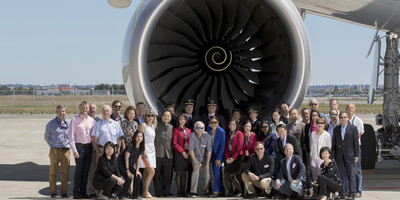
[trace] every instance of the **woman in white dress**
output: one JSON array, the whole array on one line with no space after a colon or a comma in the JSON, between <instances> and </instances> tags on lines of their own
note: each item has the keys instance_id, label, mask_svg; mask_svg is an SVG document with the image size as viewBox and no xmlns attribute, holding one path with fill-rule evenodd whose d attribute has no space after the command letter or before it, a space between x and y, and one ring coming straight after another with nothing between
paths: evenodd
<instances>
[{"instance_id":1,"label":"woman in white dress","mask_svg":"<svg viewBox=\"0 0 400 200\"><path fill-rule=\"evenodd\" d=\"M145 113L144 123L140 124L139 129L140 131L144 132L145 149L143 159L141 163L140 164L140 168L144 168L143 181L143 190L142 197L145 198L152 198L152 197L148 190L152 179L155 173L156 164L155 143L155 130L157 125L157 121L156 114L153 110L149 109Z\"/></svg>"}]
</instances>

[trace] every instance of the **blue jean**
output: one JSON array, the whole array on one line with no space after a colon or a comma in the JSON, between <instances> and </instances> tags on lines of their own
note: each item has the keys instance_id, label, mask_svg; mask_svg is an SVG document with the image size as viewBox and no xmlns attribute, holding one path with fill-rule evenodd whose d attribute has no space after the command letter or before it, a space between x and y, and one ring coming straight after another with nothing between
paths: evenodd
<instances>
[{"instance_id":1,"label":"blue jean","mask_svg":"<svg viewBox=\"0 0 400 200\"><path fill-rule=\"evenodd\" d=\"M359 158L357 163L355 163L356 171L356 193L362 194L362 175L361 158L361 147L359 150Z\"/></svg>"},{"instance_id":2,"label":"blue jean","mask_svg":"<svg viewBox=\"0 0 400 200\"><path fill-rule=\"evenodd\" d=\"M272 187L276 190L282 193L287 196L291 196L292 192L296 192L300 198L301 197L302 197L304 193L304 187L301 181L299 181L296 183L290 184L292 183L286 180L282 179L283 180L280 180L281 185L279 189L277 189L275 185L276 181L275 180L272 184Z\"/></svg>"},{"instance_id":3,"label":"blue jean","mask_svg":"<svg viewBox=\"0 0 400 200\"><path fill-rule=\"evenodd\" d=\"M75 167L74 182L73 195L75 196L80 194L81 195L87 194L86 189L88 180L88 176L92 154L92 145L90 144L88 145L76 145L76 148L79 155L79 158L75 158L76 168Z\"/></svg>"}]
</instances>

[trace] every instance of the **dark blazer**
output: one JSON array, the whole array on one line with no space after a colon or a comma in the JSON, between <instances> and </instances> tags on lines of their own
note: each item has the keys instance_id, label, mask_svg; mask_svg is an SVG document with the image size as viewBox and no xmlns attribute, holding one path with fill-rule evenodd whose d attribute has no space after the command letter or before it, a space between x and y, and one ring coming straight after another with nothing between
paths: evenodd
<instances>
[{"instance_id":1,"label":"dark blazer","mask_svg":"<svg viewBox=\"0 0 400 200\"><path fill-rule=\"evenodd\" d=\"M341 133L341 125L336 127L333 129L332 148L332 157L338 162L340 162L344 160L346 162L354 163L354 161L355 157L359 157L359 145L357 128L349 123L348 123L346 127L345 136L344 135L344 140L342 140Z\"/></svg>"},{"instance_id":2,"label":"dark blazer","mask_svg":"<svg viewBox=\"0 0 400 200\"><path fill-rule=\"evenodd\" d=\"M306 174L305 176L306 170L306 169L301 156L293 154L290 163L290 173L293 180L298 180L303 182L304 185L306 181ZM285 158L281 160L280 167L277 178L278 179L283 180L281 179L288 180L288 173L286 165L287 160L286 157Z\"/></svg>"},{"instance_id":3,"label":"dark blazer","mask_svg":"<svg viewBox=\"0 0 400 200\"><path fill-rule=\"evenodd\" d=\"M251 121L252 126L251 131L257 135L257 139L258 141L262 141L262 140L264 136L261 131L261 122L258 118L254 123L252 122Z\"/></svg>"},{"instance_id":4,"label":"dark blazer","mask_svg":"<svg viewBox=\"0 0 400 200\"><path fill-rule=\"evenodd\" d=\"M98 163L97 168L95 172L95 174L102 176L105 178L108 178L112 176L113 174L119 177L121 176L121 175L118 168L117 158L109 160L104 156L100 156L98 160Z\"/></svg>"},{"instance_id":5,"label":"dark blazer","mask_svg":"<svg viewBox=\"0 0 400 200\"><path fill-rule=\"evenodd\" d=\"M221 115L217 113L214 115L216 115L219 121L219 126L224 129L225 129L225 126L226 124L224 116ZM202 121L205 125L206 128L209 124L209 119L208 114L204 114L206 115L201 115L200 117L200 121Z\"/></svg>"},{"instance_id":6,"label":"dark blazer","mask_svg":"<svg viewBox=\"0 0 400 200\"><path fill-rule=\"evenodd\" d=\"M212 148L211 161L212 162L216 161L214 160L219 160L222 162L223 162L225 146L225 131L219 126L218 126L215 134ZM207 128L207 131L210 135L211 137L211 128L210 124Z\"/></svg>"},{"instance_id":7,"label":"dark blazer","mask_svg":"<svg viewBox=\"0 0 400 200\"><path fill-rule=\"evenodd\" d=\"M248 174L250 172L254 173L256 175L261 179L259 180L266 178L272 178L272 177L274 173L274 159L270 156L269 155L264 153L264 155L260 162L256 154L254 154L250 156L249 160L244 167L243 172Z\"/></svg>"},{"instance_id":8,"label":"dark blazer","mask_svg":"<svg viewBox=\"0 0 400 200\"><path fill-rule=\"evenodd\" d=\"M263 142L264 142L265 153L272 156L274 158L276 158L277 141L277 135L273 133L269 133L269 135L268 136L264 138Z\"/></svg>"},{"instance_id":9,"label":"dark blazer","mask_svg":"<svg viewBox=\"0 0 400 200\"><path fill-rule=\"evenodd\" d=\"M302 154L302 150L300 146L300 144L296 137L293 135L287 134L286 143L289 143L293 145L294 149L294 154L299 155L301 158ZM278 146L277 150L277 154L278 154L282 157L280 158L284 158L286 157L284 151L284 147L282 142L280 138L278 136L277 141L277 146Z\"/></svg>"}]
</instances>

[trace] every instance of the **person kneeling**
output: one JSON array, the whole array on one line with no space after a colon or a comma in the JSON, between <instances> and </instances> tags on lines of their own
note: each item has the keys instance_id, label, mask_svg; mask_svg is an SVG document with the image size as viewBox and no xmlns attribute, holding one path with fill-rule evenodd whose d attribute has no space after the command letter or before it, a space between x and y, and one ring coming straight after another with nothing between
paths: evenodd
<instances>
[{"instance_id":1,"label":"person kneeling","mask_svg":"<svg viewBox=\"0 0 400 200\"><path fill-rule=\"evenodd\" d=\"M302 197L304 193L304 189L306 178L305 174L306 170L301 156L293 154L293 147L291 143L287 143L284 148L286 158L281 160L279 172L277 178L274 183L272 187L277 190L283 194L287 196L294 197Z\"/></svg>"},{"instance_id":2,"label":"person kneeling","mask_svg":"<svg viewBox=\"0 0 400 200\"><path fill-rule=\"evenodd\" d=\"M122 189L122 184L123 186L124 181L121 177L118 167L116 157L114 150L115 150L115 145L110 141L105 143L104 148L104 153L99 158L97 168L93 180L93 185L95 189L99 190L103 190L102 195L107 197L116 198L119 193Z\"/></svg>"},{"instance_id":3,"label":"person kneeling","mask_svg":"<svg viewBox=\"0 0 400 200\"><path fill-rule=\"evenodd\" d=\"M259 188L264 189L266 194L267 198L270 198L272 188L271 187L272 177L274 173L274 160L272 157L265 153L264 144L261 142L257 142L255 145L255 150L256 154L251 155L243 170L242 177L246 190L247 190L248 198L257 198L257 194L254 187L255 186Z\"/></svg>"}]
</instances>

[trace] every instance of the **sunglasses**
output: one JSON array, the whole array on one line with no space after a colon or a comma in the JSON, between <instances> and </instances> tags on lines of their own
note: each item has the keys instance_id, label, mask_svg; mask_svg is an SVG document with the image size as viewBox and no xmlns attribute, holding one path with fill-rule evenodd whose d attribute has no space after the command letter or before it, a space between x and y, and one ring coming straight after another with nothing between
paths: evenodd
<instances>
[{"instance_id":1,"label":"sunglasses","mask_svg":"<svg viewBox=\"0 0 400 200\"><path fill-rule=\"evenodd\" d=\"M330 114L330 117L334 117L338 115L336 114Z\"/></svg>"},{"instance_id":2,"label":"sunglasses","mask_svg":"<svg viewBox=\"0 0 400 200\"><path fill-rule=\"evenodd\" d=\"M215 121L210 121L210 124L217 124L219 122Z\"/></svg>"},{"instance_id":3,"label":"sunglasses","mask_svg":"<svg viewBox=\"0 0 400 200\"><path fill-rule=\"evenodd\" d=\"M196 127L196 130L203 130L205 128L203 127Z\"/></svg>"},{"instance_id":4,"label":"sunglasses","mask_svg":"<svg viewBox=\"0 0 400 200\"><path fill-rule=\"evenodd\" d=\"M344 119L348 117L346 116L344 117L339 117L340 119Z\"/></svg>"},{"instance_id":5,"label":"sunglasses","mask_svg":"<svg viewBox=\"0 0 400 200\"><path fill-rule=\"evenodd\" d=\"M310 103L310 105L315 106L319 104L314 103Z\"/></svg>"},{"instance_id":6,"label":"sunglasses","mask_svg":"<svg viewBox=\"0 0 400 200\"><path fill-rule=\"evenodd\" d=\"M156 115L147 115L147 117L154 117Z\"/></svg>"},{"instance_id":7,"label":"sunglasses","mask_svg":"<svg viewBox=\"0 0 400 200\"><path fill-rule=\"evenodd\" d=\"M116 108L121 108L121 106L113 106Z\"/></svg>"}]
</instances>

